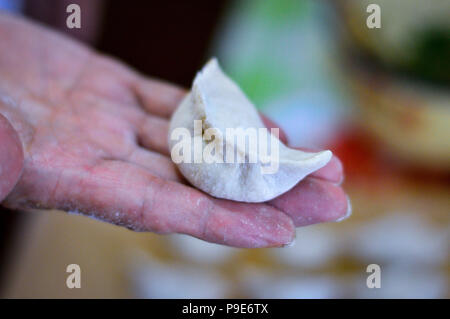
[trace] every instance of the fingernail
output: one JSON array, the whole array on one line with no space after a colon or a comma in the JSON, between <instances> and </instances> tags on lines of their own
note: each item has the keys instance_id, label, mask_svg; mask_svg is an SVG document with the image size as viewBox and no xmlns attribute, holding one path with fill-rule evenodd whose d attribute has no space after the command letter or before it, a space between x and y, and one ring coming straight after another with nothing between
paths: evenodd
<instances>
[{"instance_id":1,"label":"fingernail","mask_svg":"<svg viewBox=\"0 0 450 319\"><path fill-rule=\"evenodd\" d=\"M347 197L347 211L345 215L341 217L334 221L336 222L340 222L348 218L352 215L352 207L351 202L349 196L345 196Z\"/></svg>"},{"instance_id":2,"label":"fingernail","mask_svg":"<svg viewBox=\"0 0 450 319\"><path fill-rule=\"evenodd\" d=\"M282 248L286 248L294 246L296 242L296 237L294 237L291 242L288 243L283 245Z\"/></svg>"},{"instance_id":3,"label":"fingernail","mask_svg":"<svg viewBox=\"0 0 450 319\"><path fill-rule=\"evenodd\" d=\"M281 246L283 248L287 247L291 247L295 245L296 239L296 233L294 230L294 235L292 237L291 241L290 241L286 243Z\"/></svg>"},{"instance_id":4,"label":"fingernail","mask_svg":"<svg viewBox=\"0 0 450 319\"><path fill-rule=\"evenodd\" d=\"M337 184L338 186L342 185L345 179L345 177L343 173L340 179ZM347 198L348 200L348 195Z\"/></svg>"}]
</instances>

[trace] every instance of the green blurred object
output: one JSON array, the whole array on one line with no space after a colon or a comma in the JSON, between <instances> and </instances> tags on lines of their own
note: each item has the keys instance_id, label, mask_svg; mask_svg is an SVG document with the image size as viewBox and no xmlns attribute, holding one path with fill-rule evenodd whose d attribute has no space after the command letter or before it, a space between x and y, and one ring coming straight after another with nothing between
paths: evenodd
<instances>
[{"instance_id":1,"label":"green blurred object","mask_svg":"<svg viewBox=\"0 0 450 319\"><path fill-rule=\"evenodd\" d=\"M438 83L443 83L450 84L450 28L446 30L442 28L429 28L418 37L415 48L413 51L413 57L409 66L412 75Z\"/></svg>"},{"instance_id":2,"label":"green blurred object","mask_svg":"<svg viewBox=\"0 0 450 319\"><path fill-rule=\"evenodd\" d=\"M260 17L264 21L268 23L274 24L276 26L282 26L288 23L296 22L298 18L303 18L307 13L309 8L309 2L305 1L297 0L284 0L280 1L272 0L267 0L265 1L258 1L258 3L255 7L254 15Z\"/></svg>"},{"instance_id":3,"label":"green blurred object","mask_svg":"<svg viewBox=\"0 0 450 319\"><path fill-rule=\"evenodd\" d=\"M300 0L266 0L264 1L254 1L236 2L230 13L231 18L222 30L222 36L216 37L220 40L214 48L213 55L217 55L226 72L237 82L257 107L262 108L269 101L286 95L298 89L305 80L305 76L300 73L306 60L301 58L301 40L305 29L311 28L311 14L315 11L313 2ZM317 76L316 72L308 74L309 81Z\"/></svg>"},{"instance_id":4,"label":"green blurred object","mask_svg":"<svg viewBox=\"0 0 450 319\"><path fill-rule=\"evenodd\" d=\"M378 63L390 71L432 83L446 86L450 86L450 1L444 0L423 1L419 0L340 0L336 2L346 27L354 48L360 50L371 59L373 63ZM366 11L367 6L372 3L380 5L381 23L381 29L370 29L365 27L366 19L368 15Z\"/></svg>"},{"instance_id":5,"label":"green blurred object","mask_svg":"<svg viewBox=\"0 0 450 319\"><path fill-rule=\"evenodd\" d=\"M282 69L276 68L272 65L267 63L262 59L257 58L241 68L231 71L232 78L236 78L246 94L256 105L260 105L264 102L281 94L286 93L293 89L293 80L289 78L289 74Z\"/></svg>"}]
</instances>

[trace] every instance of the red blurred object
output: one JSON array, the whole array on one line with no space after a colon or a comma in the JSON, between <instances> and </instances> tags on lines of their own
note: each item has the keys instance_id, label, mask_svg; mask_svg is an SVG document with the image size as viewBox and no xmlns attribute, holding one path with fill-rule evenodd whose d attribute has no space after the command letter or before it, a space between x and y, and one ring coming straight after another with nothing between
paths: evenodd
<instances>
[{"instance_id":1,"label":"red blurred object","mask_svg":"<svg viewBox=\"0 0 450 319\"><path fill-rule=\"evenodd\" d=\"M412 166L397 160L382 147L375 137L362 128L357 126L353 126L344 130L337 134L335 139L330 141L328 149L332 150L342 161L345 171L346 180L359 180L366 179L373 183L386 181L386 179L404 178L414 180L443 183L447 184L450 183L450 174L437 170L433 170L432 165L428 168Z\"/></svg>"},{"instance_id":2,"label":"red blurred object","mask_svg":"<svg viewBox=\"0 0 450 319\"><path fill-rule=\"evenodd\" d=\"M330 148L341 160L345 168L346 176L350 178L358 176L373 177L378 176L387 170L382 164L379 155L377 142L368 134L364 130L354 127L338 134L337 138L330 142Z\"/></svg>"}]
</instances>

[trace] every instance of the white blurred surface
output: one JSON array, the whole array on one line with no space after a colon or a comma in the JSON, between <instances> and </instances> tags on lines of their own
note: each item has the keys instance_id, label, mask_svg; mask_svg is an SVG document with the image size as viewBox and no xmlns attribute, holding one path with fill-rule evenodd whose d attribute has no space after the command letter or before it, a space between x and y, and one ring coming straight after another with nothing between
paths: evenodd
<instances>
[{"instance_id":1,"label":"white blurred surface","mask_svg":"<svg viewBox=\"0 0 450 319\"><path fill-rule=\"evenodd\" d=\"M449 246L449 237L448 230L444 228L438 229L430 225L429 221L419 215L395 213L380 217L373 221L369 221L355 232L355 234L351 241L352 245L351 253L371 263L381 263L385 262L401 264L430 265L438 264L444 262L448 258Z\"/></svg>"},{"instance_id":2,"label":"white blurred surface","mask_svg":"<svg viewBox=\"0 0 450 319\"><path fill-rule=\"evenodd\" d=\"M231 258L235 254L239 251L239 249L233 248L211 243L206 242L191 236L174 234L169 237L170 241L180 255L186 259L192 262L196 262L200 261L203 263L212 264L216 264L224 262Z\"/></svg>"},{"instance_id":3,"label":"white blurred surface","mask_svg":"<svg viewBox=\"0 0 450 319\"><path fill-rule=\"evenodd\" d=\"M320 226L322 225L314 225L312 226L299 228L296 232L296 240L294 245L290 247L286 247L279 249L274 249L269 251L273 258L282 263L289 266L294 267L317 268L325 265L336 256L340 254L342 246L340 240L341 238L328 229Z\"/></svg>"},{"instance_id":4,"label":"white blurred surface","mask_svg":"<svg viewBox=\"0 0 450 319\"><path fill-rule=\"evenodd\" d=\"M194 299L209 298L216 299L229 297L229 285L217 271L203 267L194 267L186 265L180 265L166 264L158 261L149 256L144 257L140 252L136 257L131 259L135 261L130 268L130 275L132 284L137 298L141 298L150 299L155 298Z\"/></svg>"}]
</instances>

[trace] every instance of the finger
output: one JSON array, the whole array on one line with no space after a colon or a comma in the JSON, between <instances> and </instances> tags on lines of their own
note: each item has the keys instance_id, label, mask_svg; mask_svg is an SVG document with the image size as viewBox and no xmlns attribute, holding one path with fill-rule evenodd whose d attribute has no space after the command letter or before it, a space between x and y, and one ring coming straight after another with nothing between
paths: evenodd
<instances>
[{"instance_id":1,"label":"finger","mask_svg":"<svg viewBox=\"0 0 450 319\"><path fill-rule=\"evenodd\" d=\"M343 182L344 178L344 174L343 167L342 163L339 158L333 155L331 159L325 166L318 170L310 174L309 176L325 180L339 185ZM309 148L295 148L307 152L317 152L317 150Z\"/></svg>"},{"instance_id":2,"label":"finger","mask_svg":"<svg viewBox=\"0 0 450 319\"><path fill-rule=\"evenodd\" d=\"M6 118L0 114L0 202L6 197L16 184L22 171L24 156L21 142L17 133Z\"/></svg>"},{"instance_id":3,"label":"finger","mask_svg":"<svg viewBox=\"0 0 450 319\"><path fill-rule=\"evenodd\" d=\"M264 114L260 113L260 116L265 126L270 129L271 128L278 128L279 130L279 134L278 138L284 143L287 144L288 142L286 133L273 121L266 116Z\"/></svg>"},{"instance_id":4,"label":"finger","mask_svg":"<svg viewBox=\"0 0 450 319\"><path fill-rule=\"evenodd\" d=\"M119 106L109 102L105 103L97 102L96 106L106 112L101 114L109 114L112 118L114 120L122 121L123 120L130 124L132 130L137 134L138 140L138 144L148 149L162 154L169 155L168 142L167 144L168 132L168 128L169 124L168 120L160 117L151 115L139 108L132 105L123 105ZM113 122L112 120L108 122Z\"/></svg>"},{"instance_id":5,"label":"finger","mask_svg":"<svg viewBox=\"0 0 450 319\"><path fill-rule=\"evenodd\" d=\"M168 136L168 131L169 125L168 121L162 118L154 116L149 115L144 118L139 124L138 131L138 137L140 145L146 148L165 155L169 155Z\"/></svg>"},{"instance_id":6,"label":"finger","mask_svg":"<svg viewBox=\"0 0 450 319\"><path fill-rule=\"evenodd\" d=\"M212 213L208 221L205 234L208 241L219 243L224 243L231 246L252 248L265 247L277 247L289 245L295 240L295 229L291 218L277 209L265 204L252 204L219 199L213 199L215 205Z\"/></svg>"},{"instance_id":7,"label":"finger","mask_svg":"<svg viewBox=\"0 0 450 319\"><path fill-rule=\"evenodd\" d=\"M83 96L77 97L82 101L84 106L91 116L83 121L89 123L95 123L94 127L102 123L108 123L108 131L114 131L124 123L128 123L127 129L134 132L137 136L139 145L156 152L167 155L169 154L167 141L169 121L160 117L150 115L136 105L128 104L119 104L109 101L104 101L86 93ZM115 148L117 146L111 143L111 146ZM108 122L104 119L108 116Z\"/></svg>"},{"instance_id":8,"label":"finger","mask_svg":"<svg viewBox=\"0 0 450 319\"><path fill-rule=\"evenodd\" d=\"M238 247L269 247L286 245L292 241L295 235L295 231L292 221L287 215L272 207L262 204L245 204L215 199L195 189L181 184L160 179L142 168L119 161L102 161L96 165L89 167L84 166L82 170L66 169L58 174L47 174L46 185L37 186L30 181L37 179L33 178L21 184L22 194L26 193L28 202L40 203L40 207L53 208L84 214L138 231L151 231L159 233L181 233L191 235L211 242Z\"/></svg>"},{"instance_id":9,"label":"finger","mask_svg":"<svg viewBox=\"0 0 450 319\"><path fill-rule=\"evenodd\" d=\"M141 77L135 82L134 89L135 93L143 108L148 112L154 115L166 118L169 118L178 105L186 94L187 91L172 84L161 81L149 79L150 78Z\"/></svg>"},{"instance_id":10,"label":"finger","mask_svg":"<svg viewBox=\"0 0 450 319\"><path fill-rule=\"evenodd\" d=\"M324 222L339 221L348 217L351 213L351 209L347 197L341 187L329 182L311 177L307 177L292 189L288 192L270 201L269 203L287 214L292 218L296 227L309 225Z\"/></svg>"},{"instance_id":11,"label":"finger","mask_svg":"<svg viewBox=\"0 0 450 319\"><path fill-rule=\"evenodd\" d=\"M153 174L162 178L165 179L184 183L184 179L175 166L171 160L167 157L155 152L149 151L145 149L137 147L128 157L129 158L123 159L130 163L138 165L146 169Z\"/></svg>"},{"instance_id":12,"label":"finger","mask_svg":"<svg viewBox=\"0 0 450 319\"><path fill-rule=\"evenodd\" d=\"M292 222L289 217L277 210L264 205L253 205L247 208L245 204L228 202L214 199L195 189L176 183L165 181L150 174L143 170L116 162L111 162L97 167L92 174L100 177L105 175L108 179L99 185L95 179L93 184L89 185L89 204L92 200L97 201L95 207L101 207L106 214L119 211L119 216L114 215L112 222L128 225L137 230L148 230L160 233L170 233L174 232L188 234L211 242L240 247L260 247L284 245L292 240L294 231ZM120 181L119 185L108 183L111 178L113 182ZM122 213L125 219L121 219Z\"/></svg>"},{"instance_id":13,"label":"finger","mask_svg":"<svg viewBox=\"0 0 450 319\"><path fill-rule=\"evenodd\" d=\"M329 181L338 185L342 184L342 183L344 179L344 174L342 162L339 159L339 158L333 155L331 159L325 166L309 175L309 176Z\"/></svg>"}]
</instances>

